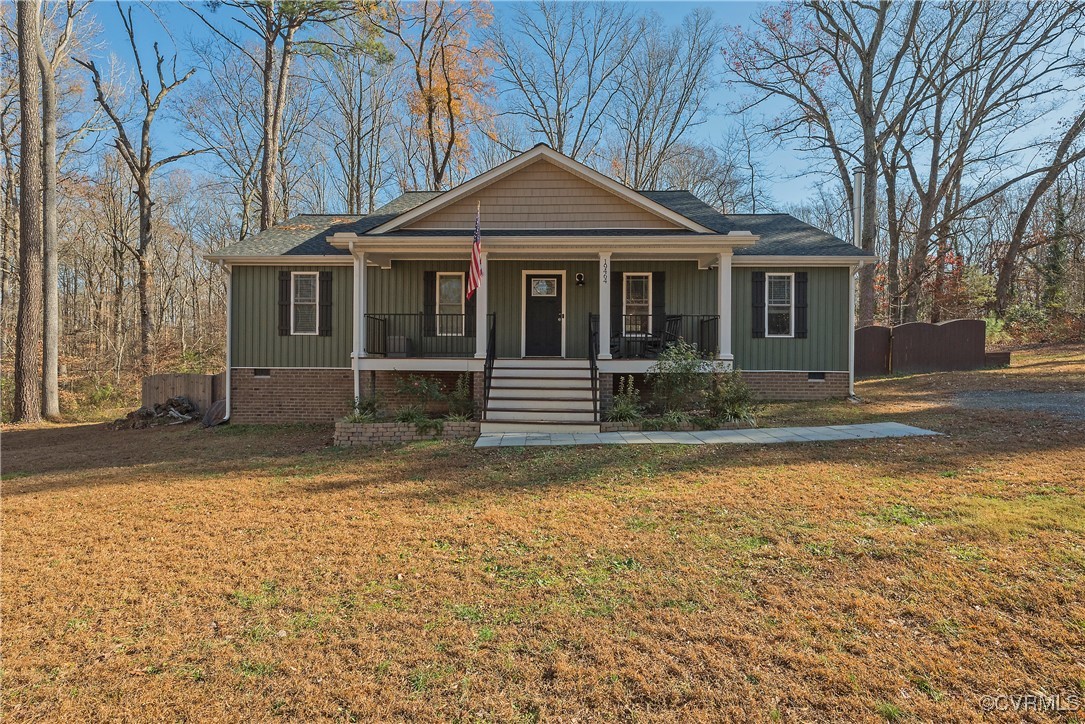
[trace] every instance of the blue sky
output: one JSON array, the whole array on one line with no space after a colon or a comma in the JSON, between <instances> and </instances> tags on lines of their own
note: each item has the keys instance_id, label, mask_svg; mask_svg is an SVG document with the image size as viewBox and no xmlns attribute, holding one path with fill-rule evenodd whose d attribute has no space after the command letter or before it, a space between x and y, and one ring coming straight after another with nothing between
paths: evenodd
<instances>
[{"instance_id":1,"label":"blue sky","mask_svg":"<svg viewBox=\"0 0 1085 724\"><path fill-rule=\"evenodd\" d=\"M192 40L208 36L210 32L178 2L161 0L150 4L136 3L123 3L124 8L133 6L142 53L147 64L153 58L152 43L157 42L166 56L178 52L178 72L183 73L196 63L188 49ZM765 181L769 194L780 203L792 203L805 197L821 178L802 174L802 162L791 149L768 149L764 158L765 171L771 176ZM718 20L727 26L747 25L750 18L758 14L765 3L743 2L670 2L662 1L634 3L637 9L644 12L656 11L666 22L679 22L686 13L698 7L710 7ZM89 11L102 31L100 37L103 47L95 55L101 60L112 53L126 68L131 62L131 52L114 3L98 0ZM721 84L714 94L707 122L694 129L691 136L704 141L719 141L737 120L726 108L739 90ZM182 144L177 125L168 111L156 120L157 150L163 154L181 150ZM496 2L494 6L496 21L500 22L502 14L513 6L507 2ZM162 20L162 26L152 20L148 7ZM219 9L217 15L228 23L228 11Z\"/></svg>"}]
</instances>

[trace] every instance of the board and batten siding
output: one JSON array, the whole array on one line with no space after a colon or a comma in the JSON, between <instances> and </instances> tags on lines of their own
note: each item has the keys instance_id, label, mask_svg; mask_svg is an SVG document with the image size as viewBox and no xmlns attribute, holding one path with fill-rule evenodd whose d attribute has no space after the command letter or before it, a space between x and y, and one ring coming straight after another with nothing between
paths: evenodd
<instances>
[{"instance_id":1,"label":"board and batten siding","mask_svg":"<svg viewBox=\"0 0 1085 724\"><path fill-rule=\"evenodd\" d=\"M477 208L481 205L481 216L484 235L487 229L678 229L678 224L618 197L614 193L544 160L539 160L498 180L463 199L435 211L407 225L406 229L452 229L473 230Z\"/></svg>"},{"instance_id":2,"label":"board and batten siding","mask_svg":"<svg viewBox=\"0 0 1085 724\"><path fill-rule=\"evenodd\" d=\"M732 349L736 367L742 370L848 371L848 337L851 323L848 309L850 274L847 267L736 267L733 271ZM802 271L808 272L808 335L806 339L786 338L752 338L752 275L755 270L770 273L792 273Z\"/></svg>"},{"instance_id":3,"label":"board and batten siding","mask_svg":"<svg viewBox=\"0 0 1085 724\"><path fill-rule=\"evenodd\" d=\"M230 276L232 287L231 364L236 367L275 368L350 368L353 316L351 308L352 294L352 269L348 266L246 266L234 265ZM279 336L278 330L278 281L280 271L330 271L332 275L332 327L330 336L308 335Z\"/></svg>"}]
</instances>

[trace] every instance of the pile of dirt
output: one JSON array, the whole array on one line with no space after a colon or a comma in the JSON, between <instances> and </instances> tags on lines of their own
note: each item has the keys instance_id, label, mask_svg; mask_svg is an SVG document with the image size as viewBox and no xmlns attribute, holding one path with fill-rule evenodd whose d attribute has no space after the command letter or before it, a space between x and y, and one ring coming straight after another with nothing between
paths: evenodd
<instances>
[{"instance_id":1,"label":"pile of dirt","mask_svg":"<svg viewBox=\"0 0 1085 724\"><path fill-rule=\"evenodd\" d=\"M199 415L199 409L186 395L169 398L165 403L154 404L153 408L143 407L128 413L124 418L119 418L110 424L110 428L116 430L129 429L142 429L158 425L175 424L182 424L197 419Z\"/></svg>"}]
</instances>

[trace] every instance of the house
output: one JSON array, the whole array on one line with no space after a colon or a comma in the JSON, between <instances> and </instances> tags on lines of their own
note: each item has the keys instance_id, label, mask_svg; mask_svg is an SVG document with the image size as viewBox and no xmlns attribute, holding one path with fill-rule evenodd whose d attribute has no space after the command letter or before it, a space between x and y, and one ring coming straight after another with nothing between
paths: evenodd
<instances>
[{"instance_id":1,"label":"house","mask_svg":"<svg viewBox=\"0 0 1085 724\"><path fill-rule=\"evenodd\" d=\"M530 429L551 423L590 430L609 404L618 376L645 374L662 348L679 337L695 345L703 356L740 369L753 388L772 400L846 397L852 388L854 273L873 256L786 214L722 215L687 191L634 191L542 144L447 192L409 192L367 216L301 215L207 257L229 269L228 357L230 418L237 422L326 421L342 416L353 398L374 393L393 397L397 375L426 374L449 382L469 372L486 430ZM471 299L464 294L477 209L481 217L484 283Z\"/></svg>"}]
</instances>

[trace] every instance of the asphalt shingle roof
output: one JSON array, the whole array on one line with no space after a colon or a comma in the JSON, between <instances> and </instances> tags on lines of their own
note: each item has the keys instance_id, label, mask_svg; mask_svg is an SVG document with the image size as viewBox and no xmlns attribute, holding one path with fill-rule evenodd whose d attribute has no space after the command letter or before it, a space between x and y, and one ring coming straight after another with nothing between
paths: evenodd
<instances>
[{"instance_id":1,"label":"asphalt shingle roof","mask_svg":"<svg viewBox=\"0 0 1085 724\"><path fill-rule=\"evenodd\" d=\"M735 250L736 255L805 256L872 256L849 243L787 214L721 214L688 191L641 191L644 196L718 233L726 234L732 231L748 231L761 237L756 245ZM350 253L327 244L326 237L337 232L365 233L438 196L442 192L408 192L379 208L372 215L301 215L221 249L215 256L232 257L259 256L340 256ZM676 234L669 230L569 230L507 231L490 229L483 232L495 235L512 234L525 236L554 234L650 236ZM462 231L428 230L409 233L438 236L463 235ZM401 235L406 232L391 232L388 236ZM677 232L697 236L696 232Z\"/></svg>"}]
</instances>

